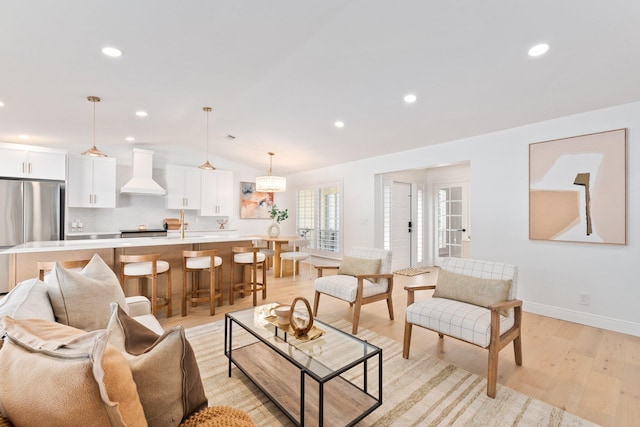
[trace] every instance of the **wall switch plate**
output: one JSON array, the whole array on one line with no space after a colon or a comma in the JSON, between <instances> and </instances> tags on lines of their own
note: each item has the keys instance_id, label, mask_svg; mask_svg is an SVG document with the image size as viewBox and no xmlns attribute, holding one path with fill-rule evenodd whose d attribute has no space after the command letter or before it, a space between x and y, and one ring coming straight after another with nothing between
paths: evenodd
<instances>
[{"instance_id":1,"label":"wall switch plate","mask_svg":"<svg viewBox=\"0 0 640 427\"><path fill-rule=\"evenodd\" d=\"M587 293L579 293L579 304L587 306L590 305L590 295Z\"/></svg>"}]
</instances>

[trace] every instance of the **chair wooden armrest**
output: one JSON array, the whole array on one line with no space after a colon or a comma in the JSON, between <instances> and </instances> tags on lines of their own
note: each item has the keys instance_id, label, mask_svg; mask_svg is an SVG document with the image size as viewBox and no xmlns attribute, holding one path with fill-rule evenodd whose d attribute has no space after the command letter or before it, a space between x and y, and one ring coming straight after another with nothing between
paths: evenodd
<instances>
[{"instance_id":1,"label":"chair wooden armrest","mask_svg":"<svg viewBox=\"0 0 640 427\"><path fill-rule=\"evenodd\" d=\"M333 265L313 265L313 267L317 269L318 273L317 277L322 277L323 275L323 270L335 270L339 269L339 266Z\"/></svg>"},{"instance_id":2,"label":"chair wooden armrest","mask_svg":"<svg viewBox=\"0 0 640 427\"><path fill-rule=\"evenodd\" d=\"M420 290L434 290L436 287L436 285L409 285L404 287L404 288L407 292L407 307L415 302L415 296L414 292Z\"/></svg>"},{"instance_id":3,"label":"chair wooden armrest","mask_svg":"<svg viewBox=\"0 0 640 427\"><path fill-rule=\"evenodd\" d=\"M508 300L489 305L490 306L486 307L492 311L494 311L498 312L507 310L511 308L520 307L522 306L522 300L514 299L512 300Z\"/></svg>"},{"instance_id":4,"label":"chair wooden armrest","mask_svg":"<svg viewBox=\"0 0 640 427\"><path fill-rule=\"evenodd\" d=\"M359 279L377 279L382 278L389 279L393 279L393 274L362 274L353 276Z\"/></svg>"}]
</instances>

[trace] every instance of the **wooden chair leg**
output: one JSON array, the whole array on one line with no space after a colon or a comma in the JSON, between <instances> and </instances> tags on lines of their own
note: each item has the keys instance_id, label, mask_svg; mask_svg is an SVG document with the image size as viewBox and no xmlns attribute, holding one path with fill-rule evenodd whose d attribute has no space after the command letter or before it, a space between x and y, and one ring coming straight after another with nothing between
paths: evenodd
<instances>
[{"instance_id":1,"label":"wooden chair leg","mask_svg":"<svg viewBox=\"0 0 640 427\"><path fill-rule=\"evenodd\" d=\"M151 303L152 315L157 318L157 275L152 275L151 278Z\"/></svg>"},{"instance_id":2,"label":"wooden chair leg","mask_svg":"<svg viewBox=\"0 0 640 427\"><path fill-rule=\"evenodd\" d=\"M262 271L262 298L263 300L267 298L267 286L266 267L266 262L267 261L263 262Z\"/></svg>"},{"instance_id":3,"label":"wooden chair leg","mask_svg":"<svg viewBox=\"0 0 640 427\"><path fill-rule=\"evenodd\" d=\"M253 307L257 306L257 290L258 292L257 285L257 266L255 263L252 268L251 280L250 287L252 295L253 301Z\"/></svg>"},{"instance_id":4,"label":"wooden chair leg","mask_svg":"<svg viewBox=\"0 0 640 427\"><path fill-rule=\"evenodd\" d=\"M498 367L498 348L497 343L494 345L490 343L489 350L488 362L487 379L487 395L492 398L495 398L496 394L497 373Z\"/></svg>"},{"instance_id":5,"label":"wooden chair leg","mask_svg":"<svg viewBox=\"0 0 640 427\"><path fill-rule=\"evenodd\" d=\"M167 293L166 291L167 299L167 316L168 318L172 316L172 289L171 272L171 268L169 268L166 273L167 275Z\"/></svg>"},{"instance_id":6,"label":"wooden chair leg","mask_svg":"<svg viewBox=\"0 0 640 427\"><path fill-rule=\"evenodd\" d=\"M320 292L316 291L315 290L314 302L313 315L316 316L317 316L318 309L320 296Z\"/></svg>"},{"instance_id":7,"label":"wooden chair leg","mask_svg":"<svg viewBox=\"0 0 640 427\"><path fill-rule=\"evenodd\" d=\"M389 314L390 319L393 320L394 320L394 314L393 307L392 296L389 292L387 299L387 303Z\"/></svg>"},{"instance_id":8,"label":"wooden chair leg","mask_svg":"<svg viewBox=\"0 0 640 427\"><path fill-rule=\"evenodd\" d=\"M522 351L521 336L519 335L515 338L513 342L514 348L514 354L516 365L521 366L522 364Z\"/></svg>"},{"instance_id":9,"label":"wooden chair leg","mask_svg":"<svg viewBox=\"0 0 640 427\"><path fill-rule=\"evenodd\" d=\"M352 334L355 335L357 334L359 320L361 309L361 301L357 296L356 298L353 319Z\"/></svg>"},{"instance_id":10,"label":"wooden chair leg","mask_svg":"<svg viewBox=\"0 0 640 427\"><path fill-rule=\"evenodd\" d=\"M231 263L230 273L230 277L229 298L229 303L230 305L234 305L234 297L235 289L234 285L235 281L235 266L236 266L234 262Z\"/></svg>"},{"instance_id":11,"label":"wooden chair leg","mask_svg":"<svg viewBox=\"0 0 640 427\"><path fill-rule=\"evenodd\" d=\"M410 348L410 344L412 332L412 324L408 322L405 320L404 336L403 343L403 356L404 360L409 358Z\"/></svg>"},{"instance_id":12,"label":"wooden chair leg","mask_svg":"<svg viewBox=\"0 0 640 427\"><path fill-rule=\"evenodd\" d=\"M223 272L222 267L216 267L215 270L216 274L218 274L217 283L220 296L218 300L218 306L222 306L223 302L224 293L223 290Z\"/></svg>"},{"instance_id":13,"label":"wooden chair leg","mask_svg":"<svg viewBox=\"0 0 640 427\"><path fill-rule=\"evenodd\" d=\"M183 270L183 277L182 294L181 309L181 313L182 317L185 317L187 313L187 308L186 310L187 302L187 295L188 293L187 288L188 284L187 280L188 278L188 274L186 270Z\"/></svg>"},{"instance_id":14,"label":"wooden chair leg","mask_svg":"<svg viewBox=\"0 0 640 427\"><path fill-rule=\"evenodd\" d=\"M210 267L209 272L209 315L214 316L216 313L216 277L214 269Z\"/></svg>"}]
</instances>

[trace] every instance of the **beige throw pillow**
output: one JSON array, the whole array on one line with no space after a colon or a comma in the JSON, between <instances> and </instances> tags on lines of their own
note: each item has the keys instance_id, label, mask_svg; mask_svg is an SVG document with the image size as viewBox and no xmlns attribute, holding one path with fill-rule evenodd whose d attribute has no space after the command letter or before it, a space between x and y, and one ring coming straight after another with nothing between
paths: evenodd
<instances>
[{"instance_id":1,"label":"beige throw pillow","mask_svg":"<svg viewBox=\"0 0 640 427\"><path fill-rule=\"evenodd\" d=\"M36 426L45 425L53 427L78 425L87 426L147 426L146 420L128 364L120 352L114 347L107 344L108 334L105 330L86 332L53 322L39 319L15 320L6 316L0 322L0 328L4 329L7 336L0 350L0 399L4 413L14 425Z\"/></svg>"},{"instance_id":2,"label":"beige throw pillow","mask_svg":"<svg viewBox=\"0 0 640 427\"><path fill-rule=\"evenodd\" d=\"M149 426L167 427L177 426L190 415L208 405L195 355L181 326L174 327L160 336L130 317L116 304L112 304L113 314L108 327L111 334L109 342L122 352L129 364Z\"/></svg>"},{"instance_id":3,"label":"beige throw pillow","mask_svg":"<svg viewBox=\"0 0 640 427\"><path fill-rule=\"evenodd\" d=\"M504 280L480 278L453 273L446 270L440 269L436 286L433 297L446 298L469 303L483 307L488 307L489 305L508 300L512 282L511 280ZM504 311L503 315L508 314Z\"/></svg>"},{"instance_id":4,"label":"beige throw pillow","mask_svg":"<svg viewBox=\"0 0 640 427\"><path fill-rule=\"evenodd\" d=\"M378 274L379 272L381 261L380 259L369 259L344 256L339 267L337 274L356 276L357 275L374 274Z\"/></svg>"},{"instance_id":5,"label":"beige throw pillow","mask_svg":"<svg viewBox=\"0 0 640 427\"><path fill-rule=\"evenodd\" d=\"M87 331L106 328L111 316L110 302L116 302L127 311L125 296L117 277L98 255L94 256L81 272L76 272L65 269L58 262L46 280L49 297L57 322Z\"/></svg>"}]
</instances>

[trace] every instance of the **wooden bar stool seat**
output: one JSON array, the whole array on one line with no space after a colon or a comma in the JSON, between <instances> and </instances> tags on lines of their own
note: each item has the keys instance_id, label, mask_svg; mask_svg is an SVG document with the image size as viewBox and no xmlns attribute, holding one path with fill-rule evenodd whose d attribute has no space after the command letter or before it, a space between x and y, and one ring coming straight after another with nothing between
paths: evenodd
<instances>
[{"instance_id":1,"label":"wooden bar stool seat","mask_svg":"<svg viewBox=\"0 0 640 427\"><path fill-rule=\"evenodd\" d=\"M267 284L266 277L266 256L260 252L260 248L254 247L232 247L231 284L229 300L232 306L234 303L234 296L236 292L240 292L242 297L247 293L252 293L253 297L253 306L257 306L257 293L262 290L262 299L266 299L266 288ZM242 266L242 282L236 283L234 277L237 264ZM258 268L262 268L262 283L258 282ZM251 274L245 273L248 268Z\"/></svg>"},{"instance_id":2,"label":"wooden bar stool seat","mask_svg":"<svg viewBox=\"0 0 640 427\"><path fill-rule=\"evenodd\" d=\"M187 316L187 302L190 301L194 307L198 302L209 302L210 308L210 315L215 315L215 301L218 300L218 305L222 305L222 271L220 267L222 264L222 258L217 256L217 250L205 250L201 251L183 251L183 280L182 303L182 316ZM199 273L203 271L209 271L209 288L201 289L199 286ZM192 279L191 291L188 291L188 273L191 273ZM220 276L216 281L216 276L219 272Z\"/></svg>"},{"instance_id":3,"label":"wooden bar stool seat","mask_svg":"<svg viewBox=\"0 0 640 427\"><path fill-rule=\"evenodd\" d=\"M142 279L149 279L151 283L151 298L150 296L152 314L156 316L159 309L166 307L167 318L172 316L171 297L171 268L169 262L159 259L161 254L148 254L146 255L120 255L120 282L124 292L125 288L125 280L134 278L138 279L137 290L138 294L142 296ZM158 294L157 277L160 274L167 274L166 296L161 298Z\"/></svg>"}]
</instances>

